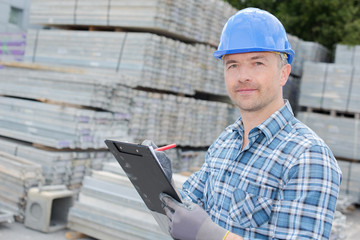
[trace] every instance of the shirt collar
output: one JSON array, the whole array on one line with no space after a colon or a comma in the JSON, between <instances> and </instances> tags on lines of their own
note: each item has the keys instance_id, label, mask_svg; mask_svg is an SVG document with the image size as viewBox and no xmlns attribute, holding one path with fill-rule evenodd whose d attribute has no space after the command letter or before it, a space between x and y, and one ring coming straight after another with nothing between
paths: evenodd
<instances>
[{"instance_id":1,"label":"shirt collar","mask_svg":"<svg viewBox=\"0 0 360 240\"><path fill-rule=\"evenodd\" d=\"M256 128L263 132L267 140L268 145L277 135L288 123L294 116L291 106L288 100L284 100L284 104L279 110L274 113L267 119L262 123L257 126ZM231 125L226 128L227 131L234 131L243 132L243 123L241 117L239 117L234 124Z\"/></svg>"}]
</instances>

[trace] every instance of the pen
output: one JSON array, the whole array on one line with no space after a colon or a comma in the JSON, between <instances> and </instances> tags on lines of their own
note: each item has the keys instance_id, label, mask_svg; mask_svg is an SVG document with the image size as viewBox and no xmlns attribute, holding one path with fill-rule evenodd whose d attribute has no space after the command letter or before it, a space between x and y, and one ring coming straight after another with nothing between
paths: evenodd
<instances>
[{"instance_id":1,"label":"pen","mask_svg":"<svg viewBox=\"0 0 360 240\"><path fill-rule=\"evenodd\" d=\"M160 147L154 150L159 151L163 151L176 147L176 143L172 143L174 144L167 145L162 147Z\"/></svg>"}]
</instances>

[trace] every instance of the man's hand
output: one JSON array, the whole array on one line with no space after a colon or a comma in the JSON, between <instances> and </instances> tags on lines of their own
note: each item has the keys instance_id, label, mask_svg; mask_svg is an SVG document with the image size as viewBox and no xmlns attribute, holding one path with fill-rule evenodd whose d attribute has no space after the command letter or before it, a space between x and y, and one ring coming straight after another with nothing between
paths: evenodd
<instances>
[{"instance_id":1,"label":"man's hand","mask_svg":"<svg viewBox=\"0 0 360 240\"><path fill-rule=\"evenodd\" d=\"M158 159L160 163L163 168L167 178L173 185L172 178L172 168L171 161L164 152L160 151L155 151L156 156ZM151 140L144 140L142 143L142 145L151 146L155 149L158 148Z\"/></svg>"},{"instance_id":2,"label":"man's hand","mask_svg":"<svg viewBox=\"0 0 360 240\"><path fill-rule=\"evenodd\" d=\"M198 205L192 202L188 202L180 203L168 195L163 193L159 196L164 205L164 209L169 220L169 232L174 239L185 240L221 240L227 235L228 231L214 223L206 212Z\"/></svg>"}]
</instances>

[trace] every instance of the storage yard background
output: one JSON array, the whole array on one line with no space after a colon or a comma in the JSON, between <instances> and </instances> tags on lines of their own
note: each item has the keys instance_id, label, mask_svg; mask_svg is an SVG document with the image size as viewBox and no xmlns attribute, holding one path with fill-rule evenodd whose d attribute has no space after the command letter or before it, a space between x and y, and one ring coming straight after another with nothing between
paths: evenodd
<instances>
[{"instance_id":1,"label":"storage yard background","mask_svg":"<svg viewBox=\"0 0 360 240\"><path fill-rule=\"evenodd\" d=\"M123 0L102 1L88 0L53 0L11 1L1 0L0 5L0 62L0 238L22 238L22 233L40 240L39 230L56 239L75 238L71 233L82 233L90 237L102 239L170 239L160 229L112 156L105 148L104 140L109 138L141 143L145 139L151 139L160 146L176 142L179 147L166 151L173 162L176 186L180 187L190 173L197 170L202 164L207 148L225 127L235 121L240 112L228 100L223 80L223 65L211 56L216 48L223 25L237 10L221 0L202 1L188 0L134 0L130 2ZM349 46L338 44L333 59L328 49L318 43L306 41L289 34L290 42L296 53L291 75L284 89L284 98L289 99L297 117L309 126L325 140L332 150L343 172L343 180L332 232L332 239L350 239L357 234L360 215L356 207L360 200L360 80L360 46ZM18 230L25 226L32 230Z\"/></svg>"}]
</instances>

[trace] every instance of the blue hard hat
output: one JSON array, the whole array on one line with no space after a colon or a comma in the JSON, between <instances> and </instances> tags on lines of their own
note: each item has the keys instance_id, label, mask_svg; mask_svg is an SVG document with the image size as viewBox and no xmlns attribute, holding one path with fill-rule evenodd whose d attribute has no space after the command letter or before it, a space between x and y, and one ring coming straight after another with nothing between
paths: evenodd
<instances>
[{"instance_id":1,"label":"blue hard hat","mask_svg":"<svg viewBox=\"0 0 360 240\"><path fill-rule=\"evenodd\" d=\"M288 62L290 65L295 55L288 40L286 32L280 21L274 16L268 12L257 8L247 8L237 12L236 14L229 18L222 31L218 50L214 52L213 57L221 59L224 55L228 54L252 52L259 52L270 51L284 53L287 55Z\"/></svg>"}]
</instances>

